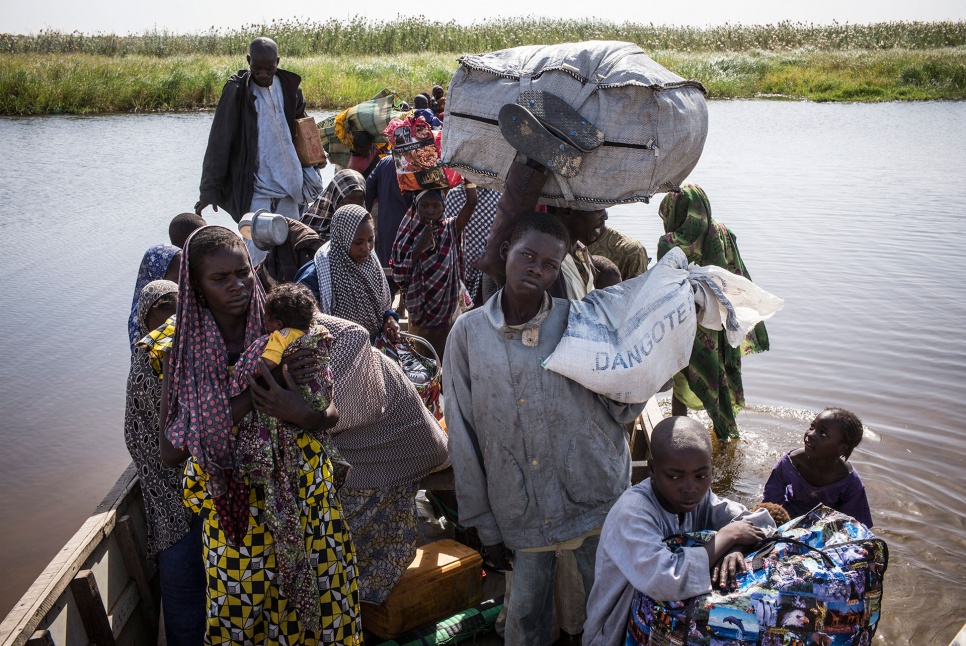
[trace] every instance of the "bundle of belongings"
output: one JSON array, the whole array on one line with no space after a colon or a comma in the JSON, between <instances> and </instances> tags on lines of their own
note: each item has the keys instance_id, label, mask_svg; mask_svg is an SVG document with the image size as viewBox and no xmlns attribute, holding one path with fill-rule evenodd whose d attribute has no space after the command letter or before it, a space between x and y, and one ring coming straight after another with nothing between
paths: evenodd
<instances>
[{"instance_id":1,"label":"bundle of belongings","mask_svg":"<svg viewBox=\"0 0 966 646\"><path fill-rule=\"evenodd\" d=\"M434 131L429 123L418 113L403 119L393 119L383 133L390 142L397 175L397 180L401 191L416 191L451 188L461 183L463 179L454 170L444 167L440 154L440 134Z\"/></svg>"},{"instance_id":2,"label":"bundle of belongings","mask_svg":"<svg viewBox=\"0 0 966 646\"><path fill-rule=\"evenodd\" d=\"M405 118L410 112L401 109L404 100L390 90L384 89L371 99L327 118L317 125L324 149L332 163L343 168L348 167L350 155L355 151L356 145L355 140L360 132L366 133L370 142L383 153L388 151L389 144L383 132L394 118Z\"/></svg>"},{"instance_id":3,"label":"bundle of belongings","mask_svg":"<svg viewBox=\"0 0 966 646\"><path fill-rule=\"evenodd\" d=\"M626 642L628 646L655 644L778 646L789 644L833 646L848 644L870 645L880 616L884 574L888 565L888 546L859 521L820 504L808 513L781 526L776 534L760 543L745 559L747 571L737 575L737 588L727 593L717 591L682 601L657 601L638 591L634 596L629 616ZM667 548L673 551L703 546L707 538L705 531L665 538Z\"/></svg>"},{"instance_id":4,"label":"bundle of belongings","mask_svg":"<svg viewBox=\"0 0 966 646\"><path fill-rule=\"evenodd\" d=\"M375 341L375 348L398 364L406 376L413 384L427 408L437 420L442 420L441 383L442 376L439 359L430 343L423 338L403 333L398 344L390 342L384 335L380 335ZM416 347L418 343L427 353L433 355L431 358L420 353Z\"/></svg>"},{"instance_id":5,"label":"bundle of belongings","mask_svg":"<svg viewBox=\"0 0 966 646\"><path fill-rule=\"evenodd\" d=\"M704 87L664 69L631 42L593 41L545 46L527 46L460 58L460 66L449 85L445 127L442 132L442 163L481 186L503 191L508 171L517 151L502 135L498 118L505 104L521 105L544 123L563 123L558 130L560 152L582 160L579 172L555 172L541 191L541 203L587 210L593 210L620 203L646 201L656 193L672 189L687 177L700 157L707 134L708 123ZM540 163L552 168L546 159L536 159ZM569 115L581 115L568 123Z\"/></svg>"},{"instance_id":6,"label":"bundle of belongings","mask_svg":"<svg viewBox=\"0 0 966 646\"><path fill-rule=\"evenodd\" d=\"M661 390L674 375L689 364L697 325L713 330L724 330L729 343L736 348L756 324L773 316L783 306L783 301L742 277L715 266L689 266L684 252L675 246L651 269L640 276L604 289L595 290L581 300L571 300L567 329L554 351L544 362L544 368L566 376L592 391L620 402L642 403Z\"/></svg>"}]
</instances>

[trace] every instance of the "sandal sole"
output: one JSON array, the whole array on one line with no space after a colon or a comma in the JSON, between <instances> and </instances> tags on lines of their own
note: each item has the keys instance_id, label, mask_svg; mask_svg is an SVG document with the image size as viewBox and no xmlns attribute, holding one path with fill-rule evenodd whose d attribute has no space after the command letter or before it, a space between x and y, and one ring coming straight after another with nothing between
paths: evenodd
<instances>
[{"instance_id":1,"label":"sandal sole","mask_svg":"<svg viewBox=\"0 0 966 646\"><path fill-rule=\"evenodd\" d=\"M596 126L583 117L559 96L540 90L527 90L519 95L516 102L527 109L549 130L575 147L585 152L594 152L604 143L604 135Z\"/></svg>"},{"instance_id":2,"label":"sandal sole","mask_svg":"<svg viewBox=\"0 0 966 646\"><path fill-rule=\"evenodd\" d=\"M513 148L562 177L574 177L579 171L582 160L582 154L580 150L556 137L532 114L525 107L515 104L505 104L499 112L498 121L502 135Z\"/></svg>"}]
</instances>

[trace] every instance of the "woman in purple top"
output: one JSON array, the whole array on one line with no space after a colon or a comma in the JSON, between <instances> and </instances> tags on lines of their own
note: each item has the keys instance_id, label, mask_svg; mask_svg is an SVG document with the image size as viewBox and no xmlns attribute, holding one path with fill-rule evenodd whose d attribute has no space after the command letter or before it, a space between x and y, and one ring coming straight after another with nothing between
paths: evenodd
<instances>
[{"instance_id":1,"label":"woman in purple top","mask_svg":"<svg viewBox=\"0 0 966 646\"><path fill-rule=\"evenodd\" d=\"M871 528L873 524L864 486L858 474L847 459L862 439L863 427L858 417L849 411L839 408L827 408L815 418L804 436L804 447L794 450L783 456L773 470L764 488L763 501L780 504L794 517L804 514L820 502L852 517Z\"/></svg>"}]
</instances>

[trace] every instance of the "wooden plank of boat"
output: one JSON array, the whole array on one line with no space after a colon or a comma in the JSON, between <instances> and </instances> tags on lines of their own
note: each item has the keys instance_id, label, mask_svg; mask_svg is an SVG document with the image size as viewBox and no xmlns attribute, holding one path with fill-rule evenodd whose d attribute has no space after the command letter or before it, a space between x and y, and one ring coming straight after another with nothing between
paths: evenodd
<instances>
[{"instance_id":1,"label":"wooden plank of boat","mask_svg":"<svg viewBox=\"0 0 966 646\"><path fill-rule=\"evenodd\" d=\"M155 643L157 638L157 612L150 590L156 570L140 556L138 565L143 577L137 575L133 564L126 563L146 540L146 520L136 469L132 463L125 471L95 511L54 558L0 625L0 646L20 646L26 644L81 644L136 640L143 643ZM119 520L126 516L130 517L125 523L125 538L115 531Z\"/></svg>"}]
</instances>

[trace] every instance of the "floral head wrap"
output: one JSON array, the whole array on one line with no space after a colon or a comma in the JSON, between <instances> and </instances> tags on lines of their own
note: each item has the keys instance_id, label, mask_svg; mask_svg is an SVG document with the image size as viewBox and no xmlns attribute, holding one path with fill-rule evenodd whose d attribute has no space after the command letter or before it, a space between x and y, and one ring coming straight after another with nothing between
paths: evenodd
<instances>
[{"instance_id":1,"label":"floral head wrap","mask_svg":"<svg viewBox=\"0 0 966 646\"><path fill-rule=\"evenodd\" d=\"M138 335L138 321L137 316L139 299L144 288L149 282L163 278L172 260L181 249L170 244L161 244L150 247L144 254L138 273L128 324L129 339L132 352L137 341L144 334Z\"/></svg>"},{"instance_id":2,"label":"floral head wrap","mask_svg":"<svg viewBox=\"0 0 966 646\"><path fill-rule=\"evenodd\" d=\"M659 214L664 224L665 235L659 240L658 258L662 257L667 251L676 246L684 251L689 261L699 265L716 264L703 262L703 248L705 239L712 224L711 207L706 194L699 186L692 184L684 184L680 190L667 193L659 207Z\"/></svg>"}]
</instances>

